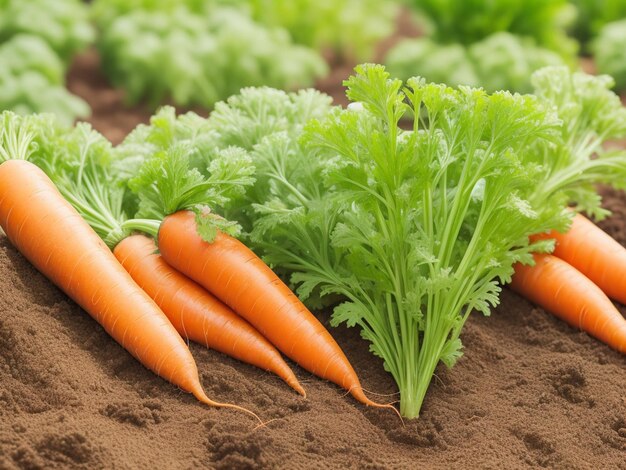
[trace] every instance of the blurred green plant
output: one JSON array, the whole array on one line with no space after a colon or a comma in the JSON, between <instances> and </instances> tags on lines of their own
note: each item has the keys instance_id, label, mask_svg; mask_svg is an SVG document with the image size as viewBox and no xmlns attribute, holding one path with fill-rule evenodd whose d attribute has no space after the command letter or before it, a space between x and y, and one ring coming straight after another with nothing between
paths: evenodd
<instances>
[{"instance_id":1,"label":"blurred green plant","mask_svg":"<svg viewBox=\"0 0 626 470\"><path fill-rule=\"evenodd\" d=\"M72 124L76 117L86 117L90 111L89 106L80 98L71 94L64 86L64 79L65 69L62 61L53 50L41 37L25 34L18 34L8 41L0 45L0 110L12 110L20 114L46 112L55 113L63 124Z\"/></svg>"},{"instance_id":2,"label":"blurred green plant","mask_svg":"<svg viewBox=\"0 0 626 470\"><path fill-rule=\"evenodd\" d=\"M78 117L86 117L90 112L89 106L80 98L71 94L65 87L65 74L69 65L75 54L87 47L95 39L95 30L89 20L87 6L79 0L0 0L0 110L11 110L20 114L44 112L54 113L65 123L70 124Z\"/></svg>"},{"instance_id":3,"label":"blurred green plant","mask_svg":"<svg viewBox=\"0 0 626 470\"><path fill-rule=\"evenodd\" d=\"M572 29L572 33L584 44L593 39L607 23L622 19L626 19L626 0L570 0L576 7L578 11L575 24Z\"/></svg>"},{"instance_id":4,"label":"blurred green plant","mask_svg":"<svg viewBox=\"0 0 626 470\"><path fill-rule=\"evenodd\" d=\"M267 28L258 24L239 10L226 7L214 7L209 14L199 14L186 7L165 2L162 9L158 9L155 2L146 0L131 0L137 4L145 4L146 9L136 9L109 22L107 14L102 22L104 26L98 46L102 56L104 70L114 85L125 88L129 104L144 100L154 107L169 99L181 106L200 105L209 108L216 102L238 92L242 87L265 85L281 88L292 88L310 85L315 78L327 73L327 66L321 57L311 49L293 44L287 32L277 28ZM104 11L97 1L93 11Z\"/></svg>"},{"instance_id":5,"label":"blurred green plant","mask_svg":"<svg viewBox=\"0 0 626 470\"><path fill-rule=\"evenodd\" d=\"M615 88L620 91L626 90L626 19L609 23L604 26L600 31L597 37L592 41L591 46L594 56L598 72L605 74L611 75L615 81Z\"/></svg>"},{"instance_id":6,"label":"blurred green plant","mask_svg":"<svg viewBox=\"0 0 626 470\"><path fill-rule=\"evenodd\" d=\"M395 1L387 0L246 0L254 18L264 24L287 28L295 42L319 49L332 49L336 54L359 60L371 60L376 46L380 40L392 34L394 30L394 20L398 12L398 6Z\"/></svg>"},{"instance_id":7,"label":"blurred green plant","mask_svg":"<svg viewBox=\"0 0 626 470\"><path fill-rule=\"evenodd\" d=\"M119 16L138 10L151 11L172 11L182 6L198 15L209 16L217 9L224 6L236 8L250 16L254 21L271 28L281 27L287 30L295 43L321 50L331 49L337 55L360 60L371 59L375 48L380 40L392 34L399 4L394 0L126 0L95 0L92 7L93 17L101 28L105 29Z\"/></svg>"},{"instance_id":8,"label":"blurred green plant","mask_svg":"<svg viewBox=\"0 0 626 470\"><path fill-rule=\"evenodd\" d=\"M563 65L564 61L557 53L536 45L532 38L522 38L506 32L499 32L466 47L458 43L448 44L440 44L428 38L407 39L397 44L387 55L386 62L389 71L392 75L405 80L412 76L419 75L433 82L445 83L450 86L466 85L476 87L482 87L489 92L505 90L527 93L532 91L530 76L536 70L547 65Z\"/></svg>"},{"instance_id":9,"label":"blurred green plant","mask_svg":"<svg viewBox=\"0 0 626 470\"><path fill-rule=\"evenodd\" d=\"M537 45L551 49L559 53L566 59L573 59L578 47L576 41L567 37L566 28L575 19L575 8L565 0L409 0L410 4L418 11L424 14L434 27L433 38L440 43L459 43L467 45L480 41L497 32L507 32L522 36L533 38Z\"/></svg>"},{"instance_id":10,"label":"blurred green plant","mask_svg":"<svg viewBox=\"0 0 626 470\"><path fill-rule=\"evenodd\" d=\"M0 43L8 40L16 34L25 33L41 37L58 55L67 64L77 52L81 51L95 39L95 31L89 20L87 7L79 0L0 0Z\"/></svg>"}]
</instances>

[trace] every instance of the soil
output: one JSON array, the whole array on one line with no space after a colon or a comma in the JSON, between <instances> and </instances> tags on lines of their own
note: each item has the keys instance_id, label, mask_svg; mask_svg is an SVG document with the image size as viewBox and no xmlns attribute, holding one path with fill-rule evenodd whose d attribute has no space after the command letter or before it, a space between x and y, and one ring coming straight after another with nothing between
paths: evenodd
<instances>
[{"instance_id":1,"label":"soil","mask_svg":"<svg viewBox=\"0 0 626 470\"><path fill-rule=\"evenodd\" d=\"M626 358L505 289L500 306L488 317L473 315L462 332L465 353L453 370L439 367L419 419L402 422L391 412L362 406L340 389L292 365L309 396L302 399L277 377L192 343L189 348L196 359L204 388L213 399L237 403L256 412L269 423L259 429L251 418L237 411L208 408L141 366L92 319L33 268L0 233L0 468L14 469L61 468L165 468L172 469L203 468L233 469L256 468L453 468L626 468ZM121 92L112 89L98 71L97 54L93 51L78 59L70 75L70 89L88 100L95 112L90 122L114 142L119 142L138 122L146 122L151 112L141 107L125 108ZM331 332L357 370L366 390L387 395L379 400L395 400L396 387L379 360L373 357L356 329L334 328ZM600 225L626 246L626 194L604 189L605 203L615 214ZM348 66L319 86L341 98L340 80L347 75ZM318 317L327 325L328 316L321 312Z\"/></svg>"},{"instance_id":2,"label":"soil","mask_svg":"<svg viewBox=\"0 0 626 470\"><path fill-rule=\"evenodd\" d=\"M371 409L361 405L337 387L293 365L295 373L308 391L308 399L301 398L277 377L191 343L206 392L215 399L237 403L257 412L269 424L255 430L256 422L241 412L208 408L144 368L106 334L102 328L40 274L1 235L0 246L0 468L170 468L415 468L422 465L432 468L468 467L473 468L626 468L626 359L505 289L501 304L489 318L474 314L463 331L465 354L452 371L440 366L419 419L403 423L389 410ZM330 330L358 372L366 389L394 398L395 386L378 359L373 358L355 329L339 328ZM606 191L607 205L617 213L602 226L624 244L626 240L626 196ZM326 324L327 315L318 316Z\"/></svg>"}]
</instances>

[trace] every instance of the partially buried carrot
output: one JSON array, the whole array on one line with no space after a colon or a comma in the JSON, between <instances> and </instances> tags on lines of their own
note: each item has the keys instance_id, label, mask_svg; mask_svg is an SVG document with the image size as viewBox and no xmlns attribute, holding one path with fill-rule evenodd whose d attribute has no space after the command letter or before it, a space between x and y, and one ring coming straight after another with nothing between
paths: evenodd
<instances>
[{"instance_id":1,"label":"partially buried carrot","mask_svg":"<svg viewBox=\"0 0 626 470\"><path fill-rule=\"evenodd\" d=\"M554 231L533 236L533 240L554 238L556 242L553 255L565 261L576 268L603 290L606 295L622 304L626 304L626 249L601 229L581 214L576 214L573 219L571 227L565 234Z\"/></svg>"},{"instance_id":2,"label":"partially buried carrot","mask_svg":"<svg viewBox=\"0 0 626 470\"><path fill-rule=\"evenodd\" d=\"M145 366L208 405L233 408L252 413L236 405L215 402L207 397L200 382L196 365L185 343L159 308L137 285L98 236L69 203L65 201L50 179L35 165L27 161L32 135L23 128L15 115L5 112L0 133L0 192L0 225L13 245L42 273L92 316L110 335Z\"/></svg>"},{"instance_id":3,"label":"partially buried carrot","mask_svg":"<svg viewBox=\"0 0 626 470\"><path fill-rule=\"evenodd\" d=\"M626 353L626 320L599 287L577 269L561 259L549 254L534 254L535 266L517 264L510 286L513 290L571 325L584 331L622 353Z\"/></svg>"},{"instance_id":4,"label":"partially buried carrot","mask_svg":"<svg viewBox=\"0 0 626 470\"><path fill-rule=\"evenodd\" d=\"M156 251L157 247L151 238L141 235L132 235L119 242L114 249L114 255L142 289L161 307L177 330L182 336L245 362L275 373L302 395L306 396L305 392L289 367L272 344L246 321L199 285L169 266Z\"/></svg>"},{"instance_id":5,"label":"partially buried carrot","mask_svg":"<svg viewBox=\"0 0 626 470\"><path fill-rule=\"evenodd\" d=\"M311 373L331 381L346 389L358 400L367 405L382 407L394 407L375 403L366 397L356 374L342 350L322 324L315 318L295 295L260 258L237 239L219 231L213 243L204 242L198 234L195 219L195 214L189 211L180 211L166 217L161 224L158 235L159 250L165 261L203 286L251 323L282 352Z\"/></svg>"}]
</instances>

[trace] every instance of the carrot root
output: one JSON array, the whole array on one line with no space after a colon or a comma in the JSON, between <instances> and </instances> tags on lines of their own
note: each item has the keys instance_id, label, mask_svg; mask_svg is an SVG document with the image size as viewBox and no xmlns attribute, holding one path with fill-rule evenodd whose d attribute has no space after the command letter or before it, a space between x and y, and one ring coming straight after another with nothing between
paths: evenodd
<instances>
[{"instance_id":1,"label":"carrot root","mask_svg":"<svg viewBox=\"0 0 626 470\"><path fill-rule=\"evenodd\" d=\"M603 291L581 272L563 260L552 255L542 254L534 254L536 265L530 266L517 264L510 288L571 325L584 331L622 353L626 353L626 320Z\"/></svg>"},{"instance_id":2,"label":"carrot root","mask_svg":"<svg viewBox=\"0 0 626 470\"><path fill-rule=\"evenodd\" d=\"M626 305L626 248L588 219L580 214L575 214L570 229L565 234L554 231L535 235L530 240L554 239L556 243L553 255L567 262L586 276L605 292L608 297Z\"/></svg>"},{"instance_id":3,"label":"carrot root","mask_svg":"<svg viewBox=\"0 0 626 470\"><path fill-rule=\"evenodd\" d=\"M196 364L187 346L155 303L137 285L94 231L62 196L49 178L36 166L24 160L8 160L0 165L0 225L13 245L41 272L94 318L112 337L145 366L172 383L189 392L201 389Z\"/></svg>"},{"instance_id":4,"label":"carrot root","mask_svg":"<svg viewBox=\"0 0 626 470\"><path fill-rule=\"evenodd\" d=\"M162 256L156 253L157 247L152 239L142 235L132 235L121 241L114 249L115 256L137 283L159 306L167 316L181 336L235 358L276 374L301 395L306 397L306 393L291 369L274 346L249 323L195 282L173 268L163 260Z\"/></svg>"},{"instance_id":5,"label":"carrot root","mask_svg":"<svg viewBox=\"0 0 626 470\"><path fill-rule=\"evenodd\" d=\"M194 213L187 211L180 211L165 218L161 225L158 236L160 253L166 262L200 284L247 320L277 348L305 369L350 391L354 398L366 405L387 408L393 406L377 404L365 396L355 372L342 350L327 330L293 293L260 258L238 240L219 231L213 243L207 243L198 236Z\"/></svg>"},{"instance_id":6,"label":"carrot root","mask_svg":"<svg viewBox=\"0 0 626 470\"><path fill-rule=\"evenodd\" d=\"M227 403L218 402L213 400L208 397L201 387L197 387L199 388L194 388L191 392L200 402L210 406L221 408L226 408L244 412L254 417L261 425L265 424L260 418L257 414L246 408L238 405Z\"/></svg>"}]
</instances>

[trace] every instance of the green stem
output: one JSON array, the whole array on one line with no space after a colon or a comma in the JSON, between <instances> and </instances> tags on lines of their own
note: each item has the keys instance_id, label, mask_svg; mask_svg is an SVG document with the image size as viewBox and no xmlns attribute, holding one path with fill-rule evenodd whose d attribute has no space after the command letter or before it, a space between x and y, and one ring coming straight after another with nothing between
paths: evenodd
<instances>
[{"instance_id":1,"label":"green stem","mask_svg":"<svg viewBox=\"0 0 626 470\"><path fill-rule=\"evenodd\" d=\"M433 354L425 354L429 357L426 363L418 365L419 369L412 374L407 374L407 382L400 387L400 414L404 417L411 419L418 418L427 391L429 387L441 354L441 347ZM420 359L425 356L422 352Z\"/></svg>"},{"instance_id":2,"label":"green stem","mask_svg":"<svg viewBox=\"0 0 626 470\"><path fill-rule=\"evenodd\" d=\"M121 229L129 231L138 231L146 233L156 240L158 239L158 234L161 223L161 221L152 219L131 219L124 221L121 225Z\"/></svg>"}]
</instances>

